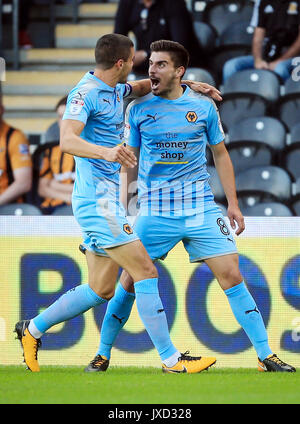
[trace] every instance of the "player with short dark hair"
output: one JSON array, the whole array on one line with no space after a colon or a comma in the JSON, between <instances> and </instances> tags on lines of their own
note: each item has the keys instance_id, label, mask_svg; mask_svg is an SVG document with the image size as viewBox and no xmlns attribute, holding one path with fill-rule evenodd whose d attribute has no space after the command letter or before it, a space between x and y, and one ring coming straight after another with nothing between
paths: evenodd
<instances>
[{"instance_id":1,"label":"player with short dark hair","mask_svg":"<svg viewBox=\"0 0 300 424\"><path fill-rule=\"evenodd\" d=\"M87 284L82 284L70 290L35 318L17 323L15 329L22 345L26 365L33 371L39 371L37 353L41 337L51 326L72 318L95 306L106 302L113 296L119 267L127 270L134 280L138 309L142 320L163 362L172 360L183 372L194 373L208 368L215 362L216 358L192 357L180 354L171 341L165 313L157 313L157 309L163 309L157 288L158 278L157 271L139 238L128 224L124 208L119 201L119 173L121 165L132 169L136 164L136 157L124 144L123 98L131 94L142 96L150 92L150 80L141 80L129 84L125 82L133 66L134 49L131 41L125 36L114 34L107 34L99 40L95 49L96 65L94 72L87 72L69 95L66 110L61 127L60 147L62 151L75 156L76 172L72 201L74 215L82 230L86 252L89 280ZM104 358L97 358L97 362L105 362Z\"/></svg>"},{"instance_id":2,"label":"player with short dark hair","mask_svg":"<svg viewBox=\"0 0 300 424\"><path fill-rule=\"evenodd\" d=\"M262 371L280 371L294 372L295 368L281 361L270 348L267 334L261 314L244 281L239 269L239 261L235 241L214 198L208 181L209 177L206 167L206 149L207 143L212 151L216 168L225 192L228 203L227 214L232 228L236 230L236 235L241 234L245 229L244 219L238 205L233 166L224 143L224 134L216 106L210 98L194 92L181 82L185 70L180 52L175 44L171 50L170 43L158 42L153 45L149 66L152 94L134 101L127 108L127 139L128 147L139 159L139 168L124 169L125 175L123 188L125 197L129 185L138 178L139 211L134 228L144 245L152 260L164 259L168 253L181 240L190 258L190 262L205 262L214 274L227 297L234 315L248 336L258 355L258 368ZM108 306L101 330L101 342L96 356L104 357L109 361L112 346L117 335L129 317L134 297L135 286L126 269L122 274L119 285ZM100 365L91 361L86 371L106 371L108 364L104 368ZM174 372L174 368L163 364L163 371ZM114 316L123 316L122 322L115 321ZM178 55L178 60L173 59L174 55Z\"/></svg>"}]
</instances>

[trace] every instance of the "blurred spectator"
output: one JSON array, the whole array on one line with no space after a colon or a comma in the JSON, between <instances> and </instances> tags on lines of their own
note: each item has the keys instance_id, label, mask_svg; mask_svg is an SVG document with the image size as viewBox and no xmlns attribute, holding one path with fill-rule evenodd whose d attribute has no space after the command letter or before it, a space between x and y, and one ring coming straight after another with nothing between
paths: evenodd
<instances>
[{"instance_id":1,"label":"blurred spectator","mask_svg":"<svg viewBox=\"0 0 300 424\"><path fill-rule=\"evenodd\" d=\"M128 36L129 32L134 32L136 40L136 51L134 63L134 72L148 73L148 62L150 50L150 44L159 39L166 39L179 42L187 48L190 54L190 66L203 66L204 61L198 41L194 31L192 18L186 6L185 0L120 0L115 20L115 25L114 32Z\"/></svg>"},{"instance_id":2,"label":"blurred spectator","mask_svg":"<svg viewBox=\"0 0 300 424\"><path fill-rule=\"evenodd\" d=\"M70 205L75 175L75 162L73 156L66 153L62 153L60 148L57 144L45 150L40 171L40 177L38 187L38 194L44 199L40 207L44 214L51 214L58 208L65 205ZM64 112L66 105L66 96L57 104L57 111L59 115L59 118L57 122L59 129L61 122L61 118ZM55 141L59 142L59 136Z\"/></svg>"},{"instance_id":3,"label":"blurred spectator","mask_svg":"<svg viewBox=\"0 0 300 424\"><path fill-rule=\"evenodd\" d=\"M300 52L300 0L295 1L283 0L256 0L252 19L250 24L256 27L254 33L252 44L252 55L239 57L228 60L225 64L223 70L223 83L234 73L246 69L265 69L273 71L279 75L283 81L289 78L293 69L292 61Z\"/></svg>"},{"instance_id":4,"label":"blurred spectator","mask_svg":"<svg viewBox=\"0 0 300 424\"><path fill-rule=\"evenodd\" d=\"M31 190L32 184L32 161L29 150L29 142L25 135L18 129L16 129L7 124L3 119L4 108L1 95L0 96L0 205L24 201L23 195Z\"/></svg>"},{"instance_id":5,"label":"blurred spectator","mask_svg":"<svg viewBox=\"0 0 300 424\"><path fill-rule=\"evenodd\" d=\"M67 96L66 96L59 100L59 101L56 106L55 110L57 114L57 121L56 121L52 124L50 126L46 131L43 137L42 143L54 142L59 141L60 135L60 125L65 109L67 100Z\"/></svg>"}]
</instances>

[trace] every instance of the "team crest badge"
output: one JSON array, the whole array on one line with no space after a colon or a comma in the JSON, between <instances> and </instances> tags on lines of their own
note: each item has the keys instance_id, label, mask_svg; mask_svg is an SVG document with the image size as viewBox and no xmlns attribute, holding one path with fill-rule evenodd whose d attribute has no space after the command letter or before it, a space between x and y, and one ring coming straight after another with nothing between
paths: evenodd
<instances>
[{"instance_id":1,"label":"team crest badge","mask_svg":"<svg viewBox=\"0 0 300 424\"><path fill-rule=\"evenodd\" d=\"M128 235L133 234L133 231L129 224L127 223L128 224L124 224L123 227L124 233L125 231Z\"/></svg>"},{"instance_id":2,"label":"team crest badge","mask_svg":"<svg viewBox=\"0 0 300 424\"><path fill-rule=\"evenodd\" d=\"M196 121L198 118L197 114L195 114L197 113L193 111L189 111L186 115L186 118L188 122L192 123L196 122Z\"/></svg>"}]
</instances>

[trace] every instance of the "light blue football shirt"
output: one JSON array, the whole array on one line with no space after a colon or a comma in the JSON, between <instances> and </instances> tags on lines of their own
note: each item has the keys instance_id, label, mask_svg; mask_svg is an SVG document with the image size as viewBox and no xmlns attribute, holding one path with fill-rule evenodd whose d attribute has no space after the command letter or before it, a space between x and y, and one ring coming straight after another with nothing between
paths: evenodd
<instances>
[{"instance_id":1,"label":"light blue football shirt","mask_svg":"<svg viewBox=\"0 0 300 424\"><path fill-rule=\"evenodd\" d=\"M127 96L131 93L131 86L128 84L119 84L114 88L108 85L95 76L92 72L87 72L77 85L73 88L69 94L63 119L77 120L83 122L85 126L80 136L85 140L96 145L112 148L124 142L124 127L123 98ZM104 160L79 157L75 156L76 170L76 175L73 194L75 196L92 199L96 198L98 193L103 191L103 182L111 186L113 190L118 190L120 164L115 162L109 162Z\"/></svg>"},{"instance_id":2,"label":"light blue football shirt","mask_svg":"<svg viewBox=\"0 0 300 424\"><path fill-rule=\"evenodd\" d=\"M215 145L222 142L225 138L220 119L215 103L208 97L193 91L188 86L183 86L185 90L181 97L175 100L169 100L150 94L134 101L128 106L126 113L126 140L130 146L140 148L138 183L138 197L141 211L150 210L151 214L174 215L189 215L193 213L200 213L214 205L214 198L208 183L209 176L206 166L206 144Z\"/></svg>"}]
</instances>

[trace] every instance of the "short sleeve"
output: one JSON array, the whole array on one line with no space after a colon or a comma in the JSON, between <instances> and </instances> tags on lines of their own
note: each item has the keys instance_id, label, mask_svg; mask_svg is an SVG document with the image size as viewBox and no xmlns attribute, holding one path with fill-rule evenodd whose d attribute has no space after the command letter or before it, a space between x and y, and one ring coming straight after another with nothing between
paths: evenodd
<instances>
[{"instance_id":1,"label":"short sleeve","mask_svg":"<svg viewBox=\"0 0 300 424\"><path fill-rule=\"evenodd\" d=\"M212 102L209 111L207 121L207 131L208 141L210 145L214 145L218 144L224 140L225 136L220 117L218 110L215 104L215 103Z\"/></svg>"},{"instance_id":2,"label":"short sleeve","mask_svg":"<svg viewBox=\"0 0 300 424\"><path fill-rule=\"evenodd\" d=\"M9 154L10 158L11 166L13 170L26 167L32 167L32 161L29 149L29 142L25 135L19 130L15 130L12 134L9 143Z\"/></svg>"},{"instance_id":3,"label":"short sleeve","mask_svg":"<svg viewBox=\"0 0 300 424\"><path fill-rule=\"evenodd\" d=\"M124 132L125 141L129 146L134 147L140 147L141 142L141 138L140 133L138 126L136 114L133 106L129 105L126 112L125 123L125 134Z\"/></svg>"},{"instance_id":4,"label":"short sleeve","mask_svg":"<svg viewBox=\"0 0 300 424\"><path fill-rule=\"evenodd\" d=\"M80 87L72 90L69 95L67 101L66 109L62 120L68 119L77 120L82 122L86 125L87 120L92 113L94 109L92 100L91 95L92 90L87 93L80 93Z\"/></svg>"}]
</instances>

